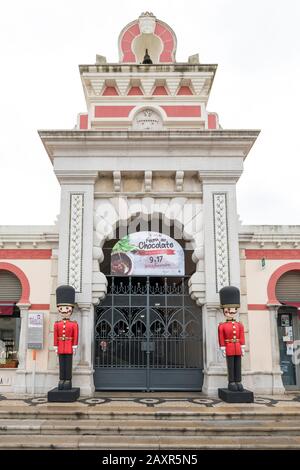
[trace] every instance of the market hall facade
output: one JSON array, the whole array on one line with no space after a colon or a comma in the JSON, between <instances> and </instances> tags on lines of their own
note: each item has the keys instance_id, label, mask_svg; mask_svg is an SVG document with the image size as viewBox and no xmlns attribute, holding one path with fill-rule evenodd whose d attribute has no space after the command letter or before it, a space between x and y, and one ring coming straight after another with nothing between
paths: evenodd
<instances>
[{"instance_id":1,"label":"market hall facade","mask_svg":"<svg viewBox=\"0 0 300 470\"><path fill-rule=\"evenodd\" d=\"M70 284L76 289L76 308L72 317L79 323L80 337L73 367L73 384L81 389L81 395L92 395L95 390L186 391L193 390L212 396L227 383L226 365L218 346L217 335L218 325L223 319L219 304L219 290L226 285L239 286L241 293L240 321L244 324L246 336L246 353L243 359L243 384L256 393L280 394L300 387L300 368L295 360L300 333L300 226L242 226L239 221L236 203L236 185L242 174L245 158L251 158L251 150L259 134L258 130L223 129L215 112L209 111L208 101L217 65L200 63L198 55L190 56L186 63L176 62L177 37L171 27L148 12L124 27L119 36L119 63L108 63L104 56L96 56L96 64L79 66L88 111L79 114L75 130L38 131L61 187L61 203L58 221L54 226L2 226L0 232L0 392L30 393L32 389L32 372L35 368L35 391L45 393L57 384L58 362L53 345L53 326L57 318L55 292L57 285ZM32 345L41 331L40 349L33 354Z\"/></svg>"}]
</instances>

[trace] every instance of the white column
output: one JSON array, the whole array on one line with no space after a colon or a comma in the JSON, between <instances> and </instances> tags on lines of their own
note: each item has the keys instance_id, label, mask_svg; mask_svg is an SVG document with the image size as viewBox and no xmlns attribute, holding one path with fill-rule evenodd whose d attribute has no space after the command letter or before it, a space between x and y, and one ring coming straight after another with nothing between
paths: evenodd
<instances>
[{"instance_id":1,"label":"white column","mask_svg":"<svg viewBox=\"0 0 300 470\"><path fill-rule=\"evenodd\" d=\"M236 181L231 179L221 184L218 182L216 177L206 177L202 175L203 195L204 221L204 251L206 282L206 301L209 303L219 303L219 296L218 292L221 287L229 284L238 287L240 286L240 266L239 253L238 230L238 220L236 202Z\"/></svg>"},{"instance_id":2,"label":"white column","mask_svg":"<svg viewBox=\"0 0 300 470\"><path fill-rule=\"evenodd\" d=\"M204 353L204 375L203 392L208 395L213 396L218 394L218 388L222 388L227 386L227 368L225 360L221 353L218 342L218 324L224 321L222 312L217 304L207 304L203 306L203 331Z\"/></svg>"},{"instance_id":3,"label":"white column","mask_svg":"<svg viewBox=\"0 0 300 470\"><path fill-rule=\"evenodd\" d=\"M92 288L93 276L93 221L94 199L94 186L98 171L68 171L56 169L55 173L61 185L61 208L59 230L58 284L70 284L75 288L76 294L75 300L80 310L81 317L79 346L78 350L79 358L78 362L74 360L73 385L81 388L81 395L91 395L94 391L91 346L91 336L93 328Z\"/></svg>"},{"instance_id":4,"label":"white column","mask_svg":"<svg viewBox=\"0 0 300 470\"><path fill-rule=\"evenodd\" d=\"M20 334L19 345L18 358L19 362L18 369L21 370L26 370L26 366L27 346L27 342L28 320L28 311L31 305L32 304L20 304L20 303L16 305L19 307L20 311L21 323Z\"/></svg>"},{"instance_id":5,"label":"white column","mask_svg":"<svg viewBox=\"0 0 300 470\"><path fill-rule=\"evenodd\" d=\"M272 394L281 394L285 393L285 389L283 385L282 378L282 372L280 366L280 361L279 342L277 321L278 313L278 306L274 305L268 305L269 311L271 338L272 365Z\"/></svg>"},{"instance_id":6,"label":"white column","mask_svg":"<svg viewBox=\"0 0 300 470\"><path fill-rule=\"evenodd\" d=\"M92 297L93 227L94 189L95 180L97 176L97 172L88 172L78 175L66 174L55 171L61 185L61 209L59 225L59 243L58 266L58 284L67 284L74 285L76 292L76 302L91 303Z\"/></svg>"},{"instance_id":7,"label":"white column","mask_svg":"<svg viewBox=\"0 0 300 470\"><path fill-rule=\"evenodd\" d=\"M228 284L240 287L240 268L238 234L238 222L236 202L236 184L239 174L234 175L230 174L219 176L217 172L198 172L202 182L203 194L204 228L204 259L205 281L205 302L203 309L204 355L205 359L203 392L212 395L217 395L218 389L227 385L227 369L225 361L220 352L218 344L218 324L223 321L223 315L219 307L219 289Z\"/></svg>"},{"instance_id":8,"label":"white column","mask_svg":"<svg viewBox=\"0 0 300 470\"><path fill-rule=\"evenodd\" d=\"M79 366L85 366L90 368L92 365L92 355L91 332L91 324L93 324L93 310L94 308L92 304L84 304L80 303L79 306L81 313L81 320L80 343L80 359Z\"/></svg>"}]
</instances>

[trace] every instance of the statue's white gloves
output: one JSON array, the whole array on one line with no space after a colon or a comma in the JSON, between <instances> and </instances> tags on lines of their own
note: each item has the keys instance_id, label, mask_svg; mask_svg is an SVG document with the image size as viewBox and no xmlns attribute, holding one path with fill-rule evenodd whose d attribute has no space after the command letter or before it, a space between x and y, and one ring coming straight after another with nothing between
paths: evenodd
<instances>
[{"instance_id":1,"label":"statue's white gloves","mask_svg":"<svg viewBox=\"0 0 300 470\"><path fill-rule=\"evenodd\" d=\"M242 356L246 355L245 354L245 345L242 345L241 348Z\"/></svg>"},{"instance_id":2,"label":"statue's white gloves","mask_svg":"<svg viewBox=\"0 0 300 470\"><path fill-rule=\"evenodd\" d=\"M226 347L222 347L219 349L221 349L223 357L226 357Z\"/></svg>"},{"instance_id":3,"label":"statue's white gloves","mask_svg":"<svg viewBox=\"0 0 300 470\"><path fill-rule=\"evenodd\" d=\"M74 356L76 354L77 346L77 345L73 346L72 347Z\"/></svg>"},{"instance_id":4,"label":"statue's white gloves","mask_svg":"<svg viewBox=\"0 0 300 470\"><path fill-rule=\"evenodd\" d=\"M56 346L54 346L54 350L57 355L58 353L58 347Z\"/></svg>"}]
</instances>

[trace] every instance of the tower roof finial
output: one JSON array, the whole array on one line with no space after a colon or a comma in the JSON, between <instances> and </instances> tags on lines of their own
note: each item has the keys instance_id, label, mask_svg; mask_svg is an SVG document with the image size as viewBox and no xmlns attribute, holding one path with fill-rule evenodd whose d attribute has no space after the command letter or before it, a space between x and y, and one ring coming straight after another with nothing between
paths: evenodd
<instances>
[{"instance_id":1,"label":"tower roof finial","mask_svg":"<svg viewBox=\"0 0 300 470\"><path fill-rule=\"evenodd\" d=\"M148 49L145 50L145 55L142 63L145 64L151 64L153 63L151 59L149 54L148 53Z\"/></svg>"}]
</instances>

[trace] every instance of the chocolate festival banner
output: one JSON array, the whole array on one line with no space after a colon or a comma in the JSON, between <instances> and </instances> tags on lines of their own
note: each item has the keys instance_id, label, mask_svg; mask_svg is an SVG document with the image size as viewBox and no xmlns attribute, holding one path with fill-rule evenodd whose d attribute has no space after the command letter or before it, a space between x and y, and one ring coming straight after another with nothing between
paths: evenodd
<instances>
[{"instance_id":1,"label":"chocolate festival banner","mask_svg":"<svg viewBox=\"0 0 300 470\"><path fill-rule=\"evenodd\" d=\"M184 261L184 252L180 244L170 237L161 233L144 231L131 234L124 237L117 242L112 249L111 258L111 274L123 276L134 275L160 275L164 276L168 275L181 276L185 274Z\"/></svg>"}]
</instances>

